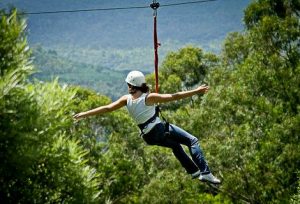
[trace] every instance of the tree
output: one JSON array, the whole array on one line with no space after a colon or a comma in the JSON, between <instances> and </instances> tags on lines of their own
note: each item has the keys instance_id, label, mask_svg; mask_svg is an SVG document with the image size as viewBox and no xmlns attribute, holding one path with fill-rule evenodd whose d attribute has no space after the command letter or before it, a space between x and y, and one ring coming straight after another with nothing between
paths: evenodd
<instances>
[{"instance_id":1,"label":"tree","mask_svg":"<svg viewBox=\"0 0 300 204\"><path fill-rule=\"evenodd\" d=\"M191 128L207 141L204 146L212 163L213 168L217 167L224 180L222 189L236 195L233 201L242 200L252 203L279 203L288 202L290 198L296 191L295 185L297 181L295 174L299 166L299 154L297 150L300 146L299 141L299 104L300 94L299 89L300 85L299 75L300 58L299 41L300 33L298 16L299 10L294 1L274 1L262 0L253 3L246 9L245 20L248 29L242 34L231 34L226 40L222 55L222 65L217 69L212 70L207 79L212 88L209 94L204 97L202 103L203 109L193 110L190 115Z\"/></svg>"},{"instance_id":2,"label":"tree","mask_svg":"<svg viewBox=\"0 0 300 204\"><path fill-rule=\"evenodd\" d=\"M299 180L298 183L297 192L291 199L291 203L294 204L299 203L300 201L300 191ZM299 177L299 172L298 175Z\"/></svg>"},{"instance_id":3,"label":"tree","mask_svg":"<svg viewBox=\"0 0 300 204\"><path fill-rule=\"evenodd\" d=\"M173 77L179 77L181 83L179 83L179 87L185 89L190 88L200 83L203 83L205 76L211 67L215 66L217 63L217 59L215 55L208 53L204 53L200 48L190 47L186 47L181 49L177 52L170 52L165 59L162 64L160 72L161 72L161 78L162 84L161 82L162 91L166 92L175 91L167 87L171 86L168 83L175 85L177 81L173 81Z\"/></svg>"},{"instance_id":4,"label":"tree","mask_svg":"<svg viewBox=\"0 0 300 204\"><path fill-rule=\"evenodd\" d=\"M0 188L0 200L5 203L48 203L61 202L90 203L97 202L99 195L97 174L94 168L88 165L86 159L87 151L81 147L77 140L72 139L66 134L72 126L71 110L67 108L75 93L74 91L61 86L55 81L49 84L37 83L28 83L27 79L33 69L30 62L30 52L27 46L25 34L26 22L16 16L18 12L14 11L8 15L1 13L0 49L1 57L0 71L1 75L0 88L0 127L1 131L0 140L0 157L1 161L0 174L0 180L2 184Z\"/></svg>"},{"instance_id":5,"label":"tree","mask_svg":"<svg viewBox=\"0 0 300 204\"><path fill-rule=\"evenodd\" d=\"M209 53L203 53L202 49L190 46L180 49L176 52L170 52L166 57L162 63L159 73L159 88L161 93L174 93L183 90L191 89L204 83L206 83L205 78L210 69L213 69L219 63L216 55ZM177 101L170 104L166 104L162 107L173 110L177 109L185 104L187 104L192 100L188 99L187 100ZM155 87L154 82L155 84L154 74L147 76L147 80L151 86L151 87Z\"/></svg>"}]
</instances>

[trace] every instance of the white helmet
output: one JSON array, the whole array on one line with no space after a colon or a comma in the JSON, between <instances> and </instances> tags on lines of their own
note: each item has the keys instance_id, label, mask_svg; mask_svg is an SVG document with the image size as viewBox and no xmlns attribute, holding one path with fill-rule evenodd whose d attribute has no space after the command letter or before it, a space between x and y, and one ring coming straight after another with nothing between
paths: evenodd
<instances>
[{"instance_id":1,"label":"white helmet","mask_svg":"<svg viewBox=\"0 0 300 204\"><path fill-rule=\"evenodd\" d=\"M127 83L133 86L140 87L142 87L142 84L145 83L146 83L144 74L142 72L138 71L131 71L127 76L125 80Z\"/></svg>"}]
</instances>

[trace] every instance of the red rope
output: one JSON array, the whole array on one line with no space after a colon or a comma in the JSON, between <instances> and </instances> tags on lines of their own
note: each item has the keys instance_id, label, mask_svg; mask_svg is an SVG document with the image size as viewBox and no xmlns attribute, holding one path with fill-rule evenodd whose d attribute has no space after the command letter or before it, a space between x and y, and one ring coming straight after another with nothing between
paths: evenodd
<instances>
[{"instance_id":1,"label":"red rope","mask_svg":"<svg viewBox=\"0 0 300 204\"><path fill-rule=\"evenodd\" d=\"M159 46L157 38L157 18L155 14L154 17L154 53L155 59L154 57L155 73L155 88L157 94L159 90L158 79L158 46Z\"/></svg>"}]
</instances>

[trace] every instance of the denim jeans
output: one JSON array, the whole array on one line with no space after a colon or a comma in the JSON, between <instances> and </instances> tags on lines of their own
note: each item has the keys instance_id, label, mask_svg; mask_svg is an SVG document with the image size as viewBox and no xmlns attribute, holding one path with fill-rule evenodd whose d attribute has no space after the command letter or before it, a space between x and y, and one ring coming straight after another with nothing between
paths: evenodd
<instances>
[{"instance_id":1,"label":"denim jeans","mask_svg":"<svg viewBox=\"0 0 300 204\"><path fill-rule=\"evenodd\" d=\"M190 174L197 172L200 168L200 173L206 174L210 172L208 165L205 159L202 151L198 143L198 139L194 136L190 134L182 129L172 124L169 125L169 130L170 134L165 136L165 127L163 123L159 123L148 133L142 136L147 144L152 145L156 145L171 148L175 156L186 170ZM191 155L192 159L188 156L180 144L187 146Z\"/></svg>"}]
</instances>

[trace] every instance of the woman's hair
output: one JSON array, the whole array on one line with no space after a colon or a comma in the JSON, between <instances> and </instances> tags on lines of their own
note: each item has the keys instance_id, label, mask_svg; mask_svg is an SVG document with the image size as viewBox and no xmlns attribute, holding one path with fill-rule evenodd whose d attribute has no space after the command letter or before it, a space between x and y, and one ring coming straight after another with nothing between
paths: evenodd
<instances>
[{"instance_id":1,"label":"woman's hair","mask_svg":"<svg viewBox=\"0 0 300 204\"><path fill-rule=\"evenodd\" d=\"M148 93L149 91L149 86L145 83L143 83L141 87L139 87L133 86L134 89L139 90L144 93Z\"/></svg>"}]
</instances>

